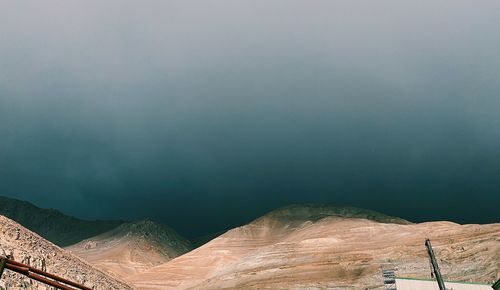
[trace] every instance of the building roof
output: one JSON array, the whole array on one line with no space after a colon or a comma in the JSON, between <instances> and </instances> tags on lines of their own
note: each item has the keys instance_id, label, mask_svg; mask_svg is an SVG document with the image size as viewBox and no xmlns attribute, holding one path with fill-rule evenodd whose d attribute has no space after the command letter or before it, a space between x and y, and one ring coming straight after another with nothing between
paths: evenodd
<instances>
[{"instance_id":1,"label":"building roof","mask_svg":"<svg viewBox=\"0 0 500 290\"><path fill-rule=\"evenodd\" d=\"M439 287L436 281L432 279L420 279L416 278L396 277L396 286L397 290L439 290ZM451 281L445 281L445 288L452 290L492 290L491 285L482 283L469 282Z\"/></svg>"}]
</instances>

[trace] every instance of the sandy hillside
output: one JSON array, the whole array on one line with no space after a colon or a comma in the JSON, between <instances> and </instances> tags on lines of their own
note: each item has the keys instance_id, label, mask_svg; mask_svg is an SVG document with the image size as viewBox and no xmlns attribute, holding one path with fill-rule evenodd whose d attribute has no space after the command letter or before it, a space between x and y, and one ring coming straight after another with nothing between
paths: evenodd
<instances>
[{"instance_id":1,"label":"sandy hillside","mask_svg":"<svg viewBox=\"0 0 500 290\"><path fill-rule=\"evenodd\" d=\"M114 289L118 290L133 289L120 281L91 266L67 251L58 247L15 222L3 216L0 216L0 255L13 255L14 260L28 264L36 268L42 269L44 263L47 272L78 282L95 289ZM32 289L42 290L49 289L49 287L34 281L6 269L0 280L0 288L12 290L19 289Z\"/></svg>"},{"instance_id":2,"label":"sandy hillside","mask_svg":"<svg viewBox=\"0 0 500 290\"><path fill-rule=\"evenodd\" d=\"M140 289L211 289L232 288L255 289L289 289L306 288L363 289L382 285L380 267L398 267L398 276L429 277L429 264L424 245L425 238L431 238L445 278L455 280L468 280L491 282L499 277L500 257L500 224L478 225L461 225L449 222L434 222L415 224L369 211L352 208L341 208L308 205L283 208L272 212L247 225L231 230L201 247L162 265L133 276L128 280Z\"/></svg>"},{"instance_id":3,"label":"sandy hillside","mask_svg":"<svg viewBox=\"0 0 500 290\"><path fill-rule=\"evenodd\" d=\"M164 263L187 252L192 249L191 243L169 227L155 223L151 221L139 221L141 222L127 223L122 225L117 228L105 233L83 241L67 248L71 252L89 262L100 269L117 275L124 278Z\"/></svg>"}]
</instances>

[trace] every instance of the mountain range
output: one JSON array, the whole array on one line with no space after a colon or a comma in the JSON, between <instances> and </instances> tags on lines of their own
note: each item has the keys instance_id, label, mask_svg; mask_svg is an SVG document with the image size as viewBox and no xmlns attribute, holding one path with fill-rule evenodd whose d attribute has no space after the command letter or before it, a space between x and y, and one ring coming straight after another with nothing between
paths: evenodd
<instances>
[{"instance_id":1,"label":"mountain range","mask_svg":"<svg viewBox=\"0 0 500 290\"><path fill-rule=\"evenodd\" d=\"M461 225L450 222L434 222L414 224L402 219L362 209L312 205L296 205L275 210L248 224L231 230L192 251L164 264L132 276L127 279L140 289L368 289L383 287L382 268L394 268L398 276L430 278L429 260L424 245L425 238L432 239L445 278L452 280L484 282L491 283L500 277L500 224L478 225Z\"/></svg>"},{"instance_id":2,"label":"mountain range","mask_svg":"<svg viewBox=\"0 0 500 290\"><path fill-rule=\"evenodd\" d=\"M0 214L18 218L22 226L3 217L3 226L0 246L8 244L7 251L19 251L14 257L30 255L38 260L44 256L50 256L48 269L79 281L89 276L98 289L110 289L95 283L109 279L111 285L125 285L137 289L323 289L373 289L383 286L382 269L395 269L398 276L414 278L429 278L431 273L424 243L426 238L431 238L445 279L452 280L491 283L500 277L500 224L462 225L445 221L417 223L365 209L312 204L298 204L277 209L245 225L220 233L190 241L171 228L148 220L132 222L110 221L84 221L66 216L56 211L41 209L24 202L1 198ZM62 244L76 241L63 250L23 227L23 225ZM8 281L20 281L16 274L9 273ZM80 275L73 275L72 264L78 267ZM44 225L36 220L46 220L50 226ZM18 237L17 232L26 233Z\"/></svg>"}]
</instances>

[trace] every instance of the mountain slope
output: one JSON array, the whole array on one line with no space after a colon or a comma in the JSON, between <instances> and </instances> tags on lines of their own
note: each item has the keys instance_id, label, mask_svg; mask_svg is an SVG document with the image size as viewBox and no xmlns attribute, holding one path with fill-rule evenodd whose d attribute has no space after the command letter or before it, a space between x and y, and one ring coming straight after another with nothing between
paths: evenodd
<instances>
[{"instance_id":1,"label":"mountain slope","mask_svg":"<svg viewBox=\"0 0 500 290\"><path fill-rule=\"evenodd\" d=\"M155 223L151 221L138 221L140 222L126 223L110 231L83 241L66 249L96 266L104 271L112 273L124 278L164 263L191 250L192 246L190 242L181 236L172 229L166 226Z\"/></svg>"},{"instance_id":2,"label":"mountain slope","mask_svg":"<svg viewBox=\"0 0 500 290\"><path fill-rule=\"evenodd\" d=\"M101 220L91 221L83 220L65 215L58 211L53 209L42 209L28 202L13 199L0 196L0 215L3 215L17 222L27 228L37 233L55 244L63 247L74 244L88 238L110 230L118 226L124 222L121 221L99 221Z\"/></svg>"},{"instance_id":3,"label":"mountain slope","mask_svg":"<svg viewBox=\"0 0 500 290\"><path fill-rule=\"evenodd\" d=\"M286 207L272 212L245 226L233 229L200 247L167 263L130 277L129 281L141 289L221 289L225 288L272 289L308 288L363 289L382 285L381 267L398 267L398 276L429 277L429 264L423 243L426 237L431 238L446 278L456 280L492 281L499 275L500 245L500 224L482 225L460 225L448 222L437 222L412 224L404 220L361 209L307 205Z\"/></svg>"},{"instance_id":4,"label":"mountain slope","mask_svg":"<svg viewBox=\"0 0 500 290\"><path fill-rule=\"evenodd\" d=\"M45 268L50 273L78 282L95 289L113 289L120 290L132 288L124 283L100 271L64 250L46 240L15 222L3 216L0 216L0 255L12 255L14 260L25 263L40 269ZM5 269L0 282L0 289L34 289L41 290L50 288L42 284L31 280L23 276Z\"/></svg>"}]
</instances>

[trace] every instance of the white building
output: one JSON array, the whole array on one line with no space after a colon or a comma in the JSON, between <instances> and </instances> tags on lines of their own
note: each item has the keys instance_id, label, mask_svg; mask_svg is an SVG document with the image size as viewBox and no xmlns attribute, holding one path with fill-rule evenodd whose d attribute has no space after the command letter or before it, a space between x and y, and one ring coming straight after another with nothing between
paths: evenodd
<instances>
[{"instance_id":1,"label":"white building","mask_svg":"<svg viewBox=\"0 0 500 290\"><path fill-rule=\"evenodd\" d=\"M396 278L396 286L397 290L439 290L436 280L421 279L405 278ZM474 283L464 282L445 282L445 288L452 290L492 290L491 285L487 284Z\"/></svg>"}]
</instances>

